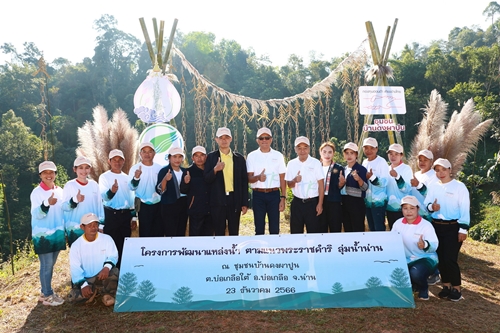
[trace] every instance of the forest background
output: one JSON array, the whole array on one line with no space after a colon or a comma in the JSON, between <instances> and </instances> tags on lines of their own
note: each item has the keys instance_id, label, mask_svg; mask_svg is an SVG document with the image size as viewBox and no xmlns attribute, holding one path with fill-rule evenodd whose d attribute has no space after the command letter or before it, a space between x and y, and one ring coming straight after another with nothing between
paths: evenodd
<instances>
[{"instance_id":1,"label":"forest background","mask_svg":"<svg viewBox=\"0 0 500 333\"><path fill-rule=\"evenodd\" d=\"M58 58L47 64L46 71L50 78L40 72L39 60L43 53L34 43L25 42L23 50L18 50L11 44L2 44L0 48L12 60L0 66L0 169L8 201L13 238L21 249L31 235L29 195L38 180L37 165L46 158L53 160L59 165L58 183L63 184L73 176L72 165L78 145L78 129L87 121L92 121L92 111L98 105L102 105L110 115L117 109L124 110L132 124L140 132L147 126L133 114L133 95L152 67L146 46L140 38L117 29L117 23L113 15L104 15L95 21L96 43L93 57L74 64L63 58ZM389 85L405 87L407 114L398 116L399 123L406 125L406 131L401 132L403 144L408 152L423 115L423 111L432 90L436 89L449 105L448 114L460 109L468 99L472 98L483 117L493 119L493 125L473 156L469 156L462 173L457 177L468 185L472 200L472 224L477 225L476 239L500 244L500 222L491 216L499 216L498 202L489 194L500 187L500 44L500 21L496 19L500 13L500 6L492 1L483 14L492 21L486 31L474 26L451 29L447 40L438 40L426 45L412 44L392 53L389 62L394 72L394 78ZM177 31L174 44L204 77L229 92L262 100L283 98L301 93L329 75L349 54L326 60L316 59L313 53L307 64L302 57L292 54L285 66L273 66L265 57L257 57L251 49L244 49L234 40L222 40L216 43L216 35L205 32L184 33ZM332 87L330 102L321 112L329 112L329 137L339 146L361 133L353 133L355 126L349 125L355 101L351 92L340 79ZM185 72L184 106L182 120L177 120L178 128L183 127L187 149L191 149L197 142L198 134L194 133L198 128L196 113L200 106L209 110L211 101L194 102L195 84ZM246 154L258 147L254 139L256 130L266 122L255 116L247 121L228 125L235 131L247 134L239 136L233 144ZM10 252L6 210L3 204L0 208L0 260L5 260ZM379 140L381 155L387 149L389 142L385 133L370 133ZM310 125L305 117L300 117L297 126L301 133ZM214 148L212 139L207 131L204 138L208 151ZM362 85L370 85L362 75L355 78ZM173 57L172 67L178 70L183 66ZM320 130L314 122L308 132ZM369 69L372 61L368 58L363 67ZM319 148L321 139L317 135L314 145ZM361 131L362 116L355 119ZM175 74L181 79L185 71ZM3 190L0 196L3 202Z\"/></svg>"}]
</instances>

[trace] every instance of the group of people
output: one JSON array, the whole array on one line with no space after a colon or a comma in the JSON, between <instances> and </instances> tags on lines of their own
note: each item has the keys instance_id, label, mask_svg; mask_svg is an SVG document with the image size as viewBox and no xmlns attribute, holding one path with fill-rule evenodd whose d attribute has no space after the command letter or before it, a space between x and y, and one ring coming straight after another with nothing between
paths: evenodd
<instances>
[{"instance_id":1,"label":"group of people","mask_svg":"<svg viewBox=\"0 0 500 333\"><path fill-rule=\"evenodd\" d=\"M73 287L70 300L88 299L98 290L104 293L103 303L112 305L125 240L137 226L139 220L139 237L170 237L185 236L189 219L189 236L219 236L239 234L240 217L248 210L250 184L256 236L264 234L267 216L270 234L279 234L280 214L285 208L287 186L291 189L293 196L290 207L290 233L301 233L354 232L365 232L365 216L370 231L386 231L386 215L389 229L402 233L412 282L421 299L428 299L427 277L439 269L444 287L438 296L455 300L462 299L460 275L457 259L461 244L466 237L469 224L469 197L465 186L452 178L450 162L441 158L433 161L432 151L422 150L418 156L420 171L414 174L409 166L403 162L403 146L392 143L387 152L390 165L378 153L378 141L370 137L364 140L362 150L366 158L361 165L357 162L360 148L353 142L345 143L343 150L345 166L334 161L335 145L330 142L321 144L319 160L310 155L310 140L305 136L296 137L294 145L297 156L286 164L283 154L272 148L273 138L271 130L265 127L258 129L256 138L259 148L248 154L247 158L231 149L232 134L229 128L222 127L217 130L215 140L219 148L209 153L200 145L191 150L192 163L187 169L182 166L186 157L182 148L174 147L167 152L168 165L164 167L154 162L155 150L151 142L142 143L139 148L140 162L130 168L128 175L122 171L126 157L120 149L109 151L108 160L110 170L100 175L98 183L88 178L92 165L87 158L79 155L74 162L75 177L62 188L55 187L56 168L53 162L45 161L38 166L41 183L31 194L33 239L40 260L41 300L45 305L60 305L64 300L55 294L51 287L52 272L59 251L65 249L65 236L70 247L70 262Z\"/></svg>"}]
</instances>

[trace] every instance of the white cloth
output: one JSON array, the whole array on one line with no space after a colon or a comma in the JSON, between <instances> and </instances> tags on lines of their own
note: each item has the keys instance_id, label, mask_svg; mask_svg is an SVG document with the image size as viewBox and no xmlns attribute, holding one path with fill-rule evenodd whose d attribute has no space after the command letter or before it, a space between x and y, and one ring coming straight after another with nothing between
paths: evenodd
<instances>
[{"instance_id":1,"label":"white cloth","mask_svg":"<svg viewBox=\"0 0 500 333\"><path fill-rule=\"evenodd\" d=\"M98 217L100 222L104 223L104 212L103 205L99 190L99 185L93 180L89 179L87 184L83 185L77 182L75 178L66 183L63 190L63 203L62 208L64 212L65 226L67 234L71 230L80 229L80 220L82 216L88 213L93 213ZM78 203L76 196L80 189L80 194L85 196L84 201ZM75 208L71 208L70 200L78 204Z\"/></svg>"},{"instance_id":2,"label":"white cloth","mask_svg":"<svg viewBox=\"0 0 500 333\"><path fill-rule=\"evenodd\" d=\"M292 190L293 195L301 199L305 199L317 197L319 196L318 181L324 178L321 162L318 159L308 156L304 162L301 162L298 157L289 161L287 166L287 170L285 176L285 181L292 181L297 175L299 171L302 178L301 182L296 183Z\"/></svg>"},{"instance_id":3,"label":"white cloth","mask_svg":"<svg viewBox=\"0 0 500 333\"><path fill-rule=\"evenodd\" d=\"M156 191L156 186L158 179L158 174L162 167L160 164L154 162L152 166L146 166L140 162L131 167L129 174L130 179L129 184L129 189L135 191L135 196L139 198L143 203L150 204L155 204L161 201L161 197ZM140 167L142 172L139 180L139 184L135 188L132 184L132 180L134 179L135 171Z\"/></svg>"},{"instance_id":4,"label":"white cloth","mask_svg":"<svg viewBox=\"0 0 500 333\"><path fill-rule=\"evenodd\" d=\"M129 183L130 177L122 171L120 174L114 173L110 171L107 171L99 176L99 190L105 206L114 209L134 209L134 192L130 190L128 182ZM110 190L114 183L116 179L118 183L118 189L114 196L110 199L107 195L108 190Z\"/></svg>"},{"instance_id":5,"label":"white cloth","mask_svg":"<svg viewBox=\"0 0 500 333\"><path fill-rule=\"evenodd\" d=\"M466 230L470 224L470 205L469 192L464 184L454 179L450 181L446 183L438 181L429 186L427 195L425 199L425 206L426 208L437 199L437 203L440 205L440 209L431 213L432 218L446 220L458 220L459 225L461 225L460 233L467 233Z\"/></svg>"},{"instance_id":6,"label":"white cloth","mask_svg":"<svg viewBox=\"0 0 500 333\"><path fill-rule=\"evenodd\" d=\"M271 149L270 152L265 153L258 149L249 153L246 160L247 166L247 173L253 172L254 176L258 175L265 169L266 178L265 182L258 181L254 183L250 183L251 188L262 188L266 189L271 188L280 188L280 174L285 174L286 168L283 155L278 151Z\"/></svg>"},{"instance_id":7,"label":"white cloth","mask_svg":"<svg viewBox=\"0 0 500 333\"><path fill-rule=\"evenodd\" d=\"M96 239L90 243L83 235L76 240L72 245L70 249L70 268L72 283L79 284L85 281L85 278L89 278L95 276L102 270L105 265L109 265L108 268L116 265L118 258L118 251L113 240L109 235L101 233L97 233Z\"/></svg>"}]
</instances>

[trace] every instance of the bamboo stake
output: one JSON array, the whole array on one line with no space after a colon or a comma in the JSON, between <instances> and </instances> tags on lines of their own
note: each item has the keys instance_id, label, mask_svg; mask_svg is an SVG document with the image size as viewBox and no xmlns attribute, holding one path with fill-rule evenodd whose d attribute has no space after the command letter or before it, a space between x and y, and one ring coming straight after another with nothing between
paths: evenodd
<instances>
[{"instance_id":1,"label":"bamboo stake","mask_svg":"<svg viewBox=\"0 0 500 333\"><path fill-rule=\"evenodd\" d=\"M146 25L145 24L144 18L139 18L140 24L145 38L145 42L147 46L151 61L152 61L152 65L154 66L155 62L155 58L153 49L151 41L149 37L149 36Z\"/></svg>"},{"instance_id":2,"label":"bamboo stake","mask_svg":"<svg viewBox=\"0 0 500 333\"><path fill-rule=\"evenodd\" d=\"M158 39L157 44L157 59L159 67L162 68L163 65L162 60L163 41L164 31L164 27L165 23L162 19L160 22L160 27Z\"/></svg>"},{"instance_id":3,"label":"bamboo stake","mask_svg":"<svg viewBox=\"0 0 500 333\"><path fill-rule=\"evenodd\" d=\"M167 47L163 60L162 72L165 74L166 70L166 66L169 58L176 29L177 23L178 23L178 19L174 19L174 22L171 31Z\"/></svg>"},{"instance_id":4,"label":"bamboo stake","mask_svg":"<svg viewBox=\"0 0 500 333\"><path fill-rule=\"evenodd\" d=\"M391 35L386 53L384 55L383 61L383 65L386 65L390 54L390 48L391 50L393 40L397 25L398 21L397 17L394 22Z\"/></svg>"}]
</instances>

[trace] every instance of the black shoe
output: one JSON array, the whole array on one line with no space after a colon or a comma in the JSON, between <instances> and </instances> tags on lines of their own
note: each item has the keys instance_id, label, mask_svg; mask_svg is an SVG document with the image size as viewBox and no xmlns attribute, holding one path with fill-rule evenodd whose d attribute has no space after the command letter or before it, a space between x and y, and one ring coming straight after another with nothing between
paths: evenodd
<instances>
[{"instance_id":1,"label":"black shoe","mask_svg":"<svg viewBox=\"0 0 500 333\"><path fill-rule=\"evenodd\" d=\"M443 286L443 289L439 292L438 297L441 298L449 298L447 297L451 294L451 290L450 287L446 286Z\"/></svg>"},{"instance_id":2,"label":"black shoe","mask_svg":"<svg viewBox=\"0 0 500 333\"><path fill-rule=\"evenodd\" d=\"M435 285L441 281L440 278L439 274L434 274L430 276L429 276L427 280L429 286Z\"/></svg>"},{"instance_id":3,"label":"black shoe","mask_svg":"<svg viewBox=\"0 0 500 333\"><path fill-rule=\"evenodd\" d=\"M447 297L449 300L454 301L459 301L464 298L463 297L461 291L460 291L455 288L451 289L450 293Z\"/></svg>"}]
</instances>

